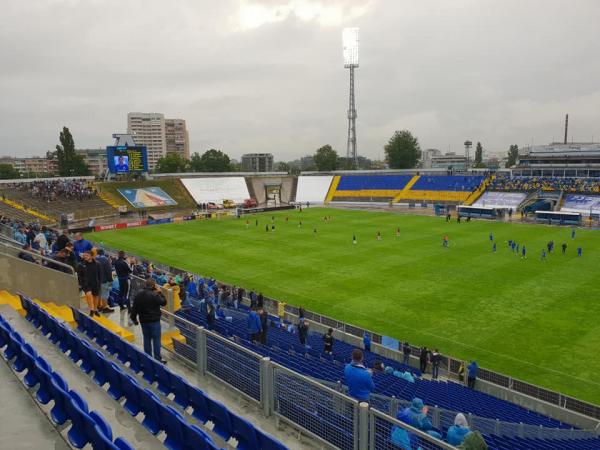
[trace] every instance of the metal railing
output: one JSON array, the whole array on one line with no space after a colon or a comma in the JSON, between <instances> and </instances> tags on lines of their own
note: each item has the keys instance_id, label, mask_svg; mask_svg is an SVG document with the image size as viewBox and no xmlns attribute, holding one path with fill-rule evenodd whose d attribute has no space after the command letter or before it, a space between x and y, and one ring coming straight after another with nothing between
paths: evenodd
<instances>
[{"instance_id":1,"label":"metal railing","mask_svg":"<svg viewBox=\"0 0 600 450\"><path fill-rule=\"evenodd\" d=\"M347 450L375 450L383 447L370 445L383 439L380 428L378 437L369 437L376 429L370 428L371 414L378 415L377 424L384 423L385 414L369 409L367 404L362 404L333 388L284 367L214 332L191 322L163 308L162 313L163 332L177 330L185 337L185 342L173 341L173 348L175 357L194 369L199 377L208 376L225 384L234 392L260 407L264 415L293 426L311 439L328 448L337 448ZM428 435L420 436L419 431L388 416L388 421L412 434L417 432L423 449L453 449L455 448ZM172 307L172 290L165 289L168 305ZM139 289L140 278L133 282L132 290Z\"/></svg>"}]
</instances>

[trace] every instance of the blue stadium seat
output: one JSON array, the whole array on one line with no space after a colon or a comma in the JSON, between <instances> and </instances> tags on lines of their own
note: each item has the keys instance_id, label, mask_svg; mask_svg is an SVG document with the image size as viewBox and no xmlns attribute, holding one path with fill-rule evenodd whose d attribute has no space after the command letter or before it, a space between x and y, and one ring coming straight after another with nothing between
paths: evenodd
<instances>
[{"instance_id":1,"label":"blue stadium seat","mask_svg":"<svg viewBox=\"0 0 600 450\"><path fill-rule=\"evenodd\" d=\"M34 371L35 377L39 382L40 385L36 393L36 398L40 403L45 405L51 400L50 387L50 382L52 370L49 364L39 355L36 359L34 366Z\"/></svg>"},{"instance_id":2,"label":"blue stadium seat","mask_svg":"<svg viewBox=\"0 0 600 450\"><path fill-rule=\"evenodd\" d=\"M131 345L120 337L121 336L114 335L113 345L116 351L115 355L122 364L126 364L129 360L128 352L128 348Z\"/></svg>"},{"instance_id":3,"label":"blue stadium seat","mask_svg":"<svg viewBox=\"0 0 600 450\"><path fill-rule=\"evenodd\" d=\"M109 385L109 388L107 392L113 399L118 401L123 397L124 393L122 385L122 379L125 375L121 368L114 363L103 358L103 362L105 365L105 372L106 372Z\"/></svg>"},{"instance_id":4,"label":"blue stadium seat","mask_svg":"<svg viewBox=\"0 0 600 450\"><path fill-rule=\"evenodd\" d=\"M56 425L61 425L65 423L68 418L66 407L66 402L70 400L70 396L68 392L68 387L65 380L57 373L53 373L50 382L49 391L54 401L54 405L50 412L51 418Z\"/></svg>"},{"instance_id":5,"label":"blue stadium seat","mask_svg":"<svg viewBox=\"0 0 600 450\"><path fill-rule=\"evenodd\" d=\"M22 349L25 343L24 339L22 338L20 334L15 331L9 335L9 342L7 348L11 356L7 359L9 360L16 357L12 364L13 369L18 372L23 372L26 368L26 362L25 364L26 357L23 353Z\"/></svg>"},{"instance_id":6,"label":"blue stadium seat","mask_svg":"<svg viewBox=\"0 0 600 450\"><path fill-rule=\"evenodd\" d=\"M141 410L144 414L144 419L141 424L154 435L161 431L159 407L160 401L156 395L150 389L143 389L140 395L140 402Z\"/></svg>"},{"instance_id":7,"label":"blue stadium seat","mask_svg":"<svg viewBox=\"0 0 600 450\"><path fill-rule=\"evenodd\" d=\"M157 388L162 394L167 395L171 392L171 378L172 374L160 361L152 360L153 367L153 371L158 384Z\"/></svg>"},{"instance_id":8,"label":"blue stadium seat","mask_svg":"<svg viewBox=\"0 0 600 450\"><path fill-rule=\"evenodd\" d=\"M171 390L174 394L174 398L173 400L176 404L185 409L190 405L190 390L192 389L189 385L181 376L171 373L170 382L171 380Z\"/></svg>"},{"instance_id":9,"label":"blue stadium seat","mask_svg":"<svg viewBox=\"0 0 600 450\"><path fill-rule=\"evenodd\" d=\"M78 363L82 358L83 355L79 352L79 337L71 330L67 330L67 333L65 337L69 351L68 357L75 363Z\"/></svg>"},{"instance_id":10,"label":"blue stadium seat","mask_svg":"<svg viewBox=\"0 0 600 450\"><path fill-rule=\"evenodd\" d=\"M62 353L66 353L70 348L70 336L69 334L71 330L69 328L65 323L58 321L58 330L60 335L59 340L59 347Z\"/></svg>"},{"instance_id":11,"label":"blue stadium seat","mask_svg":"<svg viewBox=\"0 0 600 450\"><path fill-rule=\"evenodd\" d=\"M140 359L141 352L137 350L134 346L128 345L126 349L127 353L127 357L129 364L130 369L137 373L141 370Z\"/></svg>"},{"instance_id":12,"label":"blue stadium seat","mask_svg":"<svg viewBox=\"0 0 600 450\"><path fill-rule=\"evenodd\" d=\"M258 437L259 445L260 450L287 450L287 447L280 442L276 439L269 435L264 433L257 429L256 432Z\"/></svg>"},{"instance_id":13,"label":"blue stadium seat","mask_svg":"<svg viewBox=\"0 0 600 450\"><path fill-rule=\"evenodd\" d=\"M24 358L24 362L27 372L23 379L24 384L29 388L31 388L38 384L38 381L35 375L35 361L38 355L34 349L27 343L22 346L22 354Z\"/></svg>"},{"instance_id":14,"label":"blue stadium seat","mask_svg":"<svg viewBox=\"0 0 600 450\"><path fill-rule=\"evenodd\" d=\"M113 447L117 450L135 450L135 448L124 439L120 437L118 437L113 443L115 447Z\"/></svg>"},{"instance_id":15,"label":"blue stadium seat","mask_svg":"<svg viewBox=\"0 0 600 450\"><path fill-rule=\"evenodd\" d=\"M232 435L231 415L224 405L208 397L205 397L210 415L210 419L214 425L213 432L214 432L226 441L229 440Z\"/></svg>"},{"instance_id":16,"label":"blue stadium seat","mask_svg":"<svg viewBox=\"0 0 600 450\"><path fill-rule=\"evenodd\" d=\"M89 410L88 404L85 400L78 392L74 390L70 390L69 393L70 396L72 401L83 411L87 413Z\"/></svg>"},{"instance_id":17,"label":"blue stadium seat","mask_svg":"<svg viewBox=\"0 0 600 450\"><path fill-rule=\"evenodd\" d=\"M71 426L67 434L69 442L76 448L83 448L89 441L86 431L85 417L87 416L87 412L83 411L75 401L71 398L66 403L66 407L67 413L71 421Z\"/></svg>"},{"instance_id":18,"label":"blue stadium seat","mask_svg":"<svg viewBox=\"0 0 600 450\"><path fill-rule=\"evenodd\" d=\"M112 442L112 429L106 420L95 411L92 411L83 416L85 433L89 441L94 449L102 447L103 443L101 435Z\"/></svg>"},{"instance_id":19,"label":"blue stadium seat","mask_svg":"<svg viewBox=\"0 0 600 450\"><path fill-rule=\"evenodd\" d=\"M89 344L87 340L83 339L77 339L77 351L80 355L82 359L81 363L79 367L84 373L89 374L93 368L92 359L95 352L94 348Z\"/></svg>"},{"instance_id":20,"label":"blue stadium seat","mask_svg":"<svg viewBox=\"0 0 600 450\"><path fill-rule=\"evenodd\" d=\"M212 440L209 435L205 433L202 429L193 424L184 428L184 433L186 441L188 444L190 449L199 450L212 450L217 448Z\"/></svg>"},{"instance_id":21,"label":"blue stadium seat","mask_svg":"<svg viewBox=\"0 0 600 450\"><path fill-rule=\"evenodd\" d=\"M210 413L206 399L206 397L203 391L193 386L190 386L189 391L189 396L190 404L193 409L192 416L204 424L208 421L210 417Z\"/></svg>"},{"instance_id":22,"label":"blue stadium seat","mask_svg":"<svg viewBox=\"0 0 600 450\"><path fill-rule=\"evenodd\" d=\"M154 369L154 364L155 360L150 356L145 353L139 352L139 358L140 366L142 371L144 380L151 384L156 380L156 375Z\"/></svg>"},{"instance_id":23,"label":"blue stadium seat","mask_svg":"<svg viewBox=\"0 0 600 450\"><path fill-rule=\"evenodd\" d=\"M260 448L255 428L250 422L234 414L231 414L232 432L233 437L239 442L236 449L243 450L251 450Z\"/></svg>"},{"instance_id":24,"label":"blue stadium seat","mask_svg":"<svg viewBox=\"0 0 600 450\"><path fill-rule=\"evenodd\" d=\"M95 350L91 356L91 362L93 369L94 373L92 378L94 382L100 386L104 386L108 380L106 369L107 361L102 353L96 350Z\"/></svg>"},{"instance_id":25,"label":"blue stadium seat","mask_svg":"<svg viewBox=\"0 0 600 450\"><path fill-rule=\"evenodd\" d=\"M3 321L0 322L0 348L2 348L8 345L9 339L9 335L12 330L7 322L3 320Z\"/></svg>"},{"instance_id":26,"label":"blue stadium seat","mask_svg":"<svg viewBox=\"0 0 600 450\"><path fill-rule=\"evenodd\" d=\"M130 376L123 373L119 373L121 380L121 386L126 400L123 406L126 411L130 414L135 417L140 413L141 409L141 403L140 394L142 390L141 386L137 382L134 378Z\"/></svg>"},{"instance_id":27,"label":"blue stadium seat","mask_svg":"<svg viewBox=\"0 0 600 450\"><path fill-rule=\"evenodd\" d=\"M184 450L185 446L185 441L183 427L185 420L182 415L178 413L175 409L170 406L166 406L162 405L160 408L160 418L167 436L163 443L165 447L171 450Z\"/></svg>"}]
</instances>

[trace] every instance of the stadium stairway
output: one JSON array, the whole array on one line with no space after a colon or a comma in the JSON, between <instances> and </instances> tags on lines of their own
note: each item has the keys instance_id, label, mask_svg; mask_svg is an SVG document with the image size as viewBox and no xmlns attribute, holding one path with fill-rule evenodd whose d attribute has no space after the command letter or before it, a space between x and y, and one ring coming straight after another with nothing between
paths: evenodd
<instances>
[{"instance_id":1,"label":"stadium stairway","mask_svg":"<svg viewBox=\"0 0 600 450\"><path fill-rule=\"evenodd\" d=\"M332 200L334 196L340 181L341 177L339 175L335 175L332 180L326 196L324 202L325 205L329 204Z\"/></svg>"},{"instance_id":2,"label":"stadium stairway","mask_svg":"<svg viewBox=\"0 0 600 450\"><path fill-rule=\"evenodd\" d=\"M487 188L493 181L496 175L492 174L482 182L482 183L476 190L472 192L469 196L464 202L463 204L469 206L476 202L483 194Z\"/></svg>"},{"instance_id":3,"label":"stadium stairway","mask_svg":"<svg viewBox=\"0 0 600 450\"><path fill-rule=\"evenodd\" d=\"M75 448L83 448L92 439L98 442L93 448L120 449L144 448L153 449L163 448L162 444L148 432L133 418L123 414L118 403L110 401L105 391L74 365L65 363L66 355L11 309L4 307L0 312L4 320L0 325L0 345L3 349L2 357L10 366L31 396L35 398L39 407L50 419L65 441ZM34 448L29 445L27 432L19 437L19 442L10 448ZM124 437L113 443L112 435ZM100 434L106 435L110 444L100 438ZM7 423L6 415L2 414L3 424Z\"/></svg>"},{"instance_id":4,"label":"stadium stairway","mask_svg":"<svg viewBox=\"0 0 600 450\"><path fill-rule=\"evenodd\" d=\"M26 206L16 201L5 198L3 193L3 195L0 199L1 202L11 208L27 215L32 216L36 219L48 223L53 222L53 220L48 216L36 210ZM15 217L11 211L8 215L11 217ZM25 218L21 220L26 220Z\"/></svg>"},{"instance_id":5,"label":"stadium stairway","mask_svg":"<svg viewBox=\"0 0 600 450\"><path fill-rule=\"evenodd\" d=\"M406 194L419 179L420 177L419 175L415 175L398 194L394 197L393 202L394 203L398 203Z\"/></svg>"},{"instance_id":6,"label":"stadium stairway","mask_svg":"<svg viewBox=\"0 0 600 450\"><path fill-rule=\"evenodd\" d=\"M0 200L0 215L8 217L12 219L22 221L26 223L30 223L39 221L41 219L28 211L29 210L15 208Z\"/></svg>"},{"instance_id":7,"label":"stadium stairway","mask_svg":"<svg viewBox=\"0 0 600 450\"><path fill-rule=\"evenodd\" d=\"M71 364L90 376L96 385L130 414L135 422L142 419L141 426L166 447L175 449L202 448L274 449L281 450L287 448L276 439L255 427L244 418L232 412L221 403L189 383L182 377L138 349L77 309L72 309L77 325L76 330L71 330L49 314L43 307L25 297L21 297L23 307L27 312L26 318L48 338ZM193 446L186 443L194 441L198 444ZM145 415L138 417L140 411Z\"/></svg>"},{"instance_id":8,"label":"stadium stairway","mask_svg":"<svg viewBox=\"0 0 600 450\"><path fill-rule=\"evenodd\" d=\"M116 201L113 197L108 195L107 193L103 192L98 189L97 185L95 185L98 192L98 197L113 208L118 210L121 205L121 204Z\"/></svg>"}]
</instances>

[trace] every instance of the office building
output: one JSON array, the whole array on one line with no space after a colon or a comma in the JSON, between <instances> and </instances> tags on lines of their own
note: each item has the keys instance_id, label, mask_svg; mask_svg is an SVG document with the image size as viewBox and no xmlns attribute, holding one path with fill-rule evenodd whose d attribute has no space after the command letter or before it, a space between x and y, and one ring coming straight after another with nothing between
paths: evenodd
<instances>
[{"instance_id":1,"label":"office building","mask_svg":"<svg viewBox=\"0 0 600 450\"><path fill-rule=\"evenodd\" d=\"M249 172L269 172L273 171L273 155L269 153L254 153L252 154L246 154L242 155L242 171Z\"/></svg>"}]
</instances>

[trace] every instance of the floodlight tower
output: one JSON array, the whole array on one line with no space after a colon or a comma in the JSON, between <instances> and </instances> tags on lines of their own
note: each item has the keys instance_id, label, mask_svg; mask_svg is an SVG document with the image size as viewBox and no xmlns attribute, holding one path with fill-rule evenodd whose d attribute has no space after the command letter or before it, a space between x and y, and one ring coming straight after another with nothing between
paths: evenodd
<instances>
[{"instance_id":1,"label":"floodlight tower","mask_svg":"<svg viewBox=\"0 0 600 450\"><path fill-rule=\"evenodd\" d=\"M470 165L470 149L472 145L472 143L469 139L464 142L465 150L466 168L468 169Z\"/></svg>"},{"instance_id":2,"label":"floodlight tower","mask_svg":"<svg viewBox=\"0 0 600 450\"><path fill-rule=\"evenodd\" d=\"M344 67L349 69L350 77L349 104L348 115L348 122L347 158L351 158L356 168L358 169L356 129L356 119L357 115L355 105L354 69L358 68L359 54L359 28L344 28L342 36L343 40L343 47Z\"/></svg>"}]
</instances>

